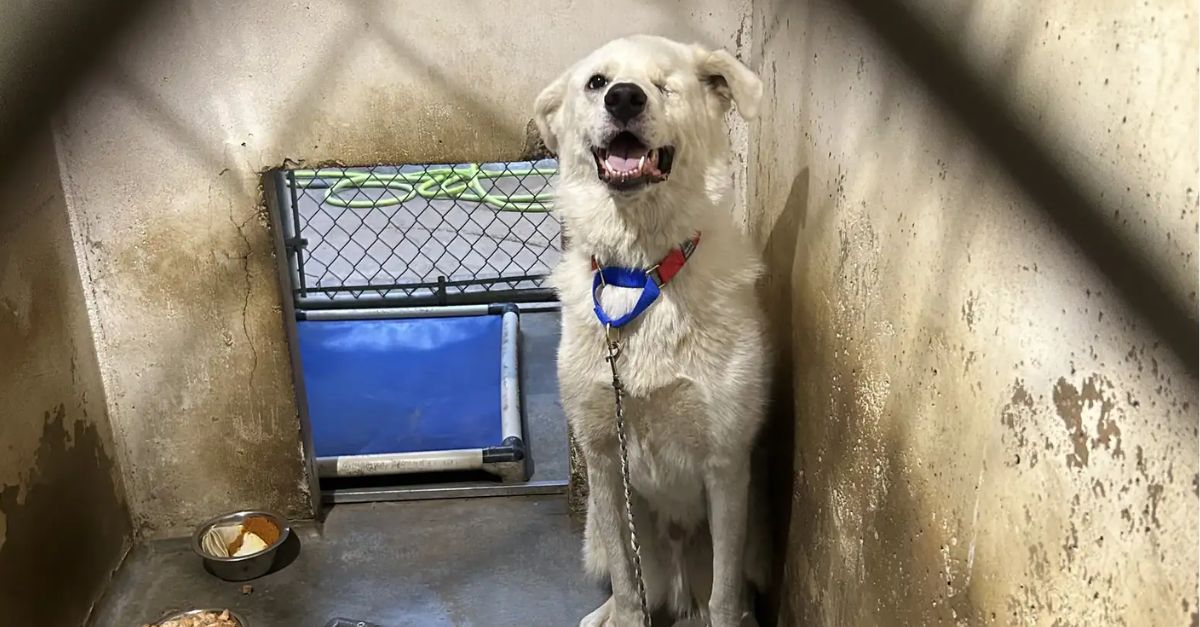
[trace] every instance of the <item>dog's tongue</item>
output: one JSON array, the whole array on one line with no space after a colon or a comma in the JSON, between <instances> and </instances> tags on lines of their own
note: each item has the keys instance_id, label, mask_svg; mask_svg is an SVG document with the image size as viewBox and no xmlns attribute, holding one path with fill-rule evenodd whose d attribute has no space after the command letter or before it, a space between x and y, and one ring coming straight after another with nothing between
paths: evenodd
<instances>
[{"instance_id":1,"label":"dog's tongue","mask_svg":"<svg viewBox=\"0 0 1200 627\"><path fill-rule=\"evenodd\" d=\"M648 155L648 148L630 134L622 133L613 139L609 146L606 161L609 167L617 171L628 171L636 168L639 160Z\"/></svg>"}]
</instances>

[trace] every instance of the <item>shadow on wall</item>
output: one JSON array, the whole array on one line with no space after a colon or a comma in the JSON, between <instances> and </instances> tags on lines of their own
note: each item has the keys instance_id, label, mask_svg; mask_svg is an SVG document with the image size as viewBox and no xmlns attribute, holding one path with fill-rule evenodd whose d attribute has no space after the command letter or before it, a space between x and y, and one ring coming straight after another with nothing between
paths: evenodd
<instances>
[{"instance_id":1,"label":"shadow on wall","mask_svg":"<svg viewBox=\"0 0 1200 627\"><path fill-rule=\"evenodd\" d=\"M927 533L921 515L935 508L907 482L902 450L895 443L906 441L902 421L893 421L882 434L866 423L856 378L863 370L865 348L829 331L842 323L826 305L793 296L815 292L809 282L822 273L809 270L819 260L798 244L798 234L808 230L825 231L827 224L809 224L810 212L821 222L836 215L832 196L809 206L810 171L805 167L793 178L784 208L770 230L765 249L766 264L775 270L765 280L763 291L784 297L764 298L772 324L773 346L803 347L799 355L785 349L775 356L771 415L765 438L771 463L770 474L775 546L786 547L775 564L767 609L768 624L869 624L881 607L894 618L894 624L932 624L964 617L983 623L987 618L974 606L969 581L955 590L930 570L941 567L921 560L941 550L937 533ZM827 559L834 544L857 543L859 548L840 552L856 557L853 563L834 563ZM854 595L821 592L796 586L807 576L827 591L856 590ZM842 258L836 270L843 278L857 271L853 259ZM846 490L846 486L873 486L882 480L892 487L887 490ZM866 335L866 320L853 320L847 332ZM845 501L826 508L830 494L839 494ZM945 600L938 603L912 603L912 599ZM815 393L819 386L829 386L829 394ZM865 530L874 530L873 536L858 535Z\"/></svg>"},{"instance_id":2,"label":"shadow on wall","mask_svg":"<svg viewBox=\"0 0 1200 627\"><path fill-rule=\"evenodd\" d=\"M941 538L922 517L937 509L924 492L913 487L901 443L909 440L903 421L893 420L883 429L862 409L865 366L872 351L857 341L869 334L870 323L864 318L845 318L826 304L794 296L817 292L811 282L830 269L844 282L859 271L857 258L843 256L832 269L813 268L821 260L798 245L797 234L805 231L828 232L826 221L836 216L836 197L809 200L810 172L806 167L793 179L784 210L770 231L766 249L767 264L778 272L769 276L765 289L787 295L768 300L774 345L801 347L799 355L786 350L777 355L769 437L776 542L788 548L776 563L768 609L771 624L869 625L881 615L891 616L892 624L941 624L964 618L982 625L988 618L974 603L969 577L954 576L955 586L939 573L942 565L924 558L942 552ZM887 405L878 409L880 414L900 414L901 408ZM865 280L880 282L883 278L874 269ZM848 558L848 562L830 561L831 553ZM911 365L918 371L929 367L928 361ZM797 586L808 578L817 588Z\"/></svg>"},{"instance_id":3,"label":"shadow on wall","mask_svg":"<svg viewBox=\"0 0 1200 627\"><path fill-rule=\"evenodd\" d=\"M809 171L806 167L794 179L784 208L768 237L765 252L767 266L776 270L764 280L762 301L767 305L773 345L779 347L795 346L794 323L796 316L792 294L791 278L798 260L797 238L807 219ZM796 421L795 362L793 350L779 350L775 357L770 404L772 411L764 434L770 465L769 469L772 521L795 521L793 507L797 486L795 482ZM768 612L772 618L779 616L781 600L778 595L778 583L784 581L784 560L776 560L771 579L777 588L768 596ZM772 547L793 547L790 525L776 525ZM772 293L787 296L772 298L764 296Z\"/></svg>"},{"instance_id":4,"label":"shadow on wall","mask_svg":"<svg viewBox=\"0 0 1200 627\"><path fill-rule=\"evenodd\" d=\"M1111 207L1095 192L1069 174L1069 167L1052 156L1047 140L1034 134L1005 103L1002 84L977 75L954 50L961 48L944 39L902 2L876 2L869 0L846 0L847 4L928 90L948 109L979 144L1075 246L1112 283L1131 310L1136 312L1175 354L1193 377L1197 376L1200 340L1194 308L1174 293L1134 242L1106 219L1120 207Z\"/></svg>"},{"instance_id":5,"label":"shadow on wall","mask_svg":"<svg viewBox=\"0 0 1200 627\"><path fill-rule=\"evenodd\" d=\"M26 153L0 179L0 521L0 625L61 626L82 625L126 551L130 540L129 512L105 406L104 395L71 240L65 202L60 191L55 149L44 125L33 134Z\"/></svg>"},{"instance_id":6,"label":"shadow on wall","mask_svg":"<svg viewBox=\"0 0 1200 627\"><path fill-rule=\"evenodd\" d=\"M769 270L763 286L774 346L785 347L776 356L770 421L764 437L772 457L771 484L779 552L769 602L773 624L866 624L888 615L894 624L982 623L997 620L995 604L977 594L986 582L971 579L970 570L959 572L927 514L938 509L927 486L912 485L912 463L898 446L913 439L904 420L892 420L880 431L863 424L859 380L869 356L855 341L864 321L849 317L840 327L829 304L797 296L839 298L822 292L813 283L819 275L849 271L845 268L811 268L823 261L802 246L810 233L841 233L820 223L838 215L835 198L810 197L810 171L805 167L793 179L781 212L775 206L760 208L776 221L767 228L764 254ZM1132 239L1107 220L1114 210L1098 190L1072 175L1069 166L1052 155L1050 140L1023 126L1000 92L1006 76L977 76L955 51L959 49L900 3L845 2L895 58L908 65L915 77L969 135L969 139L1043 211L1065 239L1116 288L1115 292L1179 359L1181 368L1196 376L1198 337L1195 317ZM938 225L944 243L970 234L972 219L948 209L946 226ZM924 373L940 365L912 345L906 357L897 356L896 367ZM1040 544L1013 549L1027 552L1034 572L1052 571L1057 567ZM789 36L780 19L768 15L762 39ZM1034 586L1021 586L1025 606L1048 607ZM934 310L946 306L929 295L908 298ZM869 556L854 563L829 563L830 554ZM878 96L880 116L892 109L887 92ZM996 176L995 170L972 171L975 181ZM936 255L940 270L953 271L953 261ZM931 468L929 475L949 480L953 473ZM900 408L885 404L877 413L896 415ZM887 132L866 122L861 133ZM855 489L883 481L885 490ZM785 182L758 180L760 190ZM855 338L834 337L835 330L855 334ZM800 44L801 59L815 52ZM941 554L946 562L917 559ZM920 175L902 162L898 171ZM1109 599L1100 599L1095 607L1109 608ZM869 312L871 302L853 304ZM967 554L965 546L952 551Z\"/></svg>"},{"instance_id":7,"label":"shadow on wall","mask_svg":"<svg viewBox=\"0 0 1200 627\"><path fill-rule=\"evenodd\" d=\"M5 14L18 29L37 34L23 39L14 31L0 31L6 37L13 36L19 45L9 49L10 68L35 68L0 77L0 93L4 94L3 105L0 109L0 145L7 147L6 158L0 158L0 165L23 154L31 136L42 128L48 112L56 111L79 80L90 73L106 56L106 52L137 24L141 15L153 4L155 0L104 0L76 3L70 2L27 3L26 7Z\"/></svg>"}]
</instances>

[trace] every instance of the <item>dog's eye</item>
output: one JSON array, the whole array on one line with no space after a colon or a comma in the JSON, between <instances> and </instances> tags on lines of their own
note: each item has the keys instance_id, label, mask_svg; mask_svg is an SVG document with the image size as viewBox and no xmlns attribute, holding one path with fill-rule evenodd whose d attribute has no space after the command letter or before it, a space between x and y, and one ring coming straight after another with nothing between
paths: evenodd
<instances>
[{"instance_id":1,"label":"dog's eye","mask_svg":"<svg viewBox=\"0 0 1200 627\"><path fill-rule=\"evenodd\" d=\"M587 85L588 90L597 90L603 88L608 82L608 78L600 74L595 74L589 78Z\"/></svg>"}]
</instances>

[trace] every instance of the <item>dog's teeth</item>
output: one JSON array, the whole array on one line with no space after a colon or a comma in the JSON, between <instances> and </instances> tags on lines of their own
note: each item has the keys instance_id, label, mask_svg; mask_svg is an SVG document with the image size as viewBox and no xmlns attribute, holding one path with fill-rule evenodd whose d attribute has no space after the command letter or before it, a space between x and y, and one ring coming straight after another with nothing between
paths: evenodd
<instances>
[{"instance_id":1,"label":"dog's teeth","mask_svg":"<svg viewBox=\"0 0 1200 627\"><path fill-rule=\"evenodd\" d=\"M641 172L644 171L645 164L646 160L646 156L639 157L639 160L636 169L637 172Z\"/></svg>"}]
</instances>

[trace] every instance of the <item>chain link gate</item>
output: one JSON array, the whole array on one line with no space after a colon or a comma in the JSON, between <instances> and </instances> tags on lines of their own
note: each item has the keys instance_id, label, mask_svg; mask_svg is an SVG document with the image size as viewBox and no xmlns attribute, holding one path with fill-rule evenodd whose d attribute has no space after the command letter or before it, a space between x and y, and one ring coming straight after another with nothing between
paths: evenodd
<instances>
[{"instance_id":1,"label":"chain link gate","mask_svg":"<svg viewBox=\"0 0 1200 627\"><path fill-rule=\"evenodd\" d=\"M295 305L298 310L554 301L553 291L545 285L548 273L561 255L561 225L550 213L551 193L557 174L557 161L547 160L475 164L344 167L281 170L274 172L275 190Z\"/></svg>"},{"instance_id":2,"label":"chain link gate","mask_svg":"<svg viewBox=\"0 0 1200 627\"><path fill-rule=\"evenodd\" d=\"M562 228L549 211L558 163L545 159L519 162L280 169L271 174L267 196L276 228L282 284L290 291L296 319L289 331L297 348L292 357L312 440L315 470L322 481L371 476L483 470L510 484L530 479L519 387L519 311L514 303L556 300L545 280L562 253ZM337 484L322 496L337 501L378 498L381 491L370 487L368 496ZM406 487L388 488L399 495Z\"/></svg>"}]
</instances>

